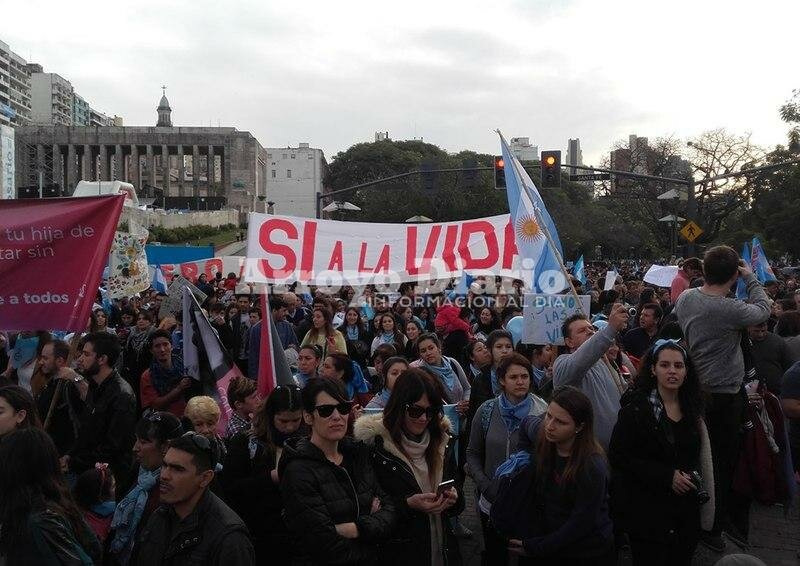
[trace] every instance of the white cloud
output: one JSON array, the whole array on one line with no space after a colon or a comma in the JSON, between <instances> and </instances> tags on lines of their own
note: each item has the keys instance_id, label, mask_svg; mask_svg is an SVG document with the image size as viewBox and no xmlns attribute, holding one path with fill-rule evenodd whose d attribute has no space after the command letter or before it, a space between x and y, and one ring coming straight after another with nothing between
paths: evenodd
<instances>
[{"instance_id":1,"label":"white cloud","mask_svg":"<svg viewBox=\"0 0 800 566\"><path fill-rule=\"evenodd\" d=\"M253 132L267 147L309 141L330 156L385 129L397 140L418 135L451 151L468 148L491 153L497 150L494 128L500 127L507 136L528 136L542 148L565 148L568 137L580 137L586 162L599 162L613 142L630 134L693 136L704 130L723 126L737 132L752 131L756 141L768 146L785 141L785 128L776 111L796 86L794 24L800 15L800 3L791 0L762 2L675 0L669 3L616 0L457 2L409 1L393 5L367 1L281 3L188 1L121 3L90 1L67 5L38 0L6 6L7 22L37 22L34 36L27 25L7 26L0 35L18 53L69 79L86 99L103 111L122 115L128 125L154 124L160 84L167 84L175 123L184 125L223 124Z\"/></svg>"}]
</instances>

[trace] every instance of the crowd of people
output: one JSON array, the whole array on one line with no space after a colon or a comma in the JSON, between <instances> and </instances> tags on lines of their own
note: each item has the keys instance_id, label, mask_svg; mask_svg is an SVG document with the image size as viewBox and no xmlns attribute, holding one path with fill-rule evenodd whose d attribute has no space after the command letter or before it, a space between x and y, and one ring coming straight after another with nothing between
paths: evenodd
<instances>
[{"instance_id":1,"label":"crowd of people","mask_svg":"<svg viewBox=\"0 0 800 566\"><path fill-rule=\"evenodd\" d=\"M465 489L473 485L483 541L482 564L612 565L627 548L635 564L689 565L699 543L722 553L728 540L747 552L751 504L788 503L797 486L800 457L800 292L791 274L762 285L731 248L720 246L684 261L670 289L643 284L644 265L625 264L613 289L601 291L605 269L587 265L588 283L572 282L580 293L591 295L591 310L562 320L563 345L523 343L510 322L523 314L520 282L492 294L481 293L487 278L480 278L465 292L424 293L420 285L405 282L394 295L347 287L335 296L311 289L271 293L266 314L233 274L195 281L206 297L202 308L241 375L230 381L224 407L184 370L182 315L161 309L165 296L151 289L132 298L96 303L84 333L0 332L0 526L0 555L9 564L303 564L461 564L458 538L474 536L459 518L466 508ZM261 400L257 385L262 316L270 316L295 382L278 386ZM740 279L747 298L735 299L734 290Z\"/></svg>"}]
</instances>

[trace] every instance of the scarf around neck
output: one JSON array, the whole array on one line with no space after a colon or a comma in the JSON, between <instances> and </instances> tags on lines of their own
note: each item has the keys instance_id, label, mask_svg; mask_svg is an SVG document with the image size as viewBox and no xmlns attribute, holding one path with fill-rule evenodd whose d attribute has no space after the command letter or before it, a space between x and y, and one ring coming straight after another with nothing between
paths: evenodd
<instances>
[{"instance_id":1,"label":"scarf around neck","mask_svg":"<svg viewBox=\"0 0 800 566\"><path fill-rule=\"evenodd\" d=\"M499 413L509 433L512 433L518 429L523 419L529 414L533 404L533 399L531 395L526 395L524 399L515 405L506 397L505 393L498 395Z\"/></svg>"},{"instance_id":2,"label":"scarf around neck","mask_svg":"<svg viewBox=\"0 0 800 566\"><path fill-rule=\"evenodd\" d=\"M171 357L171 369L165 368L155 360L151 365L150 370L151 382L153 386L159 394L161 396L165 395L174 388L175 384L184 376L184 370L182 357L173 353Z\"/></svg>"},{"instance_id":3,"label":"scarf around neck","mask_svg":"<svg viewBox=\"0 0 800 566\"><path fill-rule=\"evenodd\" d=\"M149 492L157 483L160 476L160 468L152 471L141 468L139 472L136 484L120 502L117 506L110 527L116 531L108 549L123 566L129 562L136 532L143 515L149 496Z\"/></svg>"},{"instance_id":4,"label":"scarf around neck","mask_svg":"<svg viewBox=\"0 0 800 566\"><path fill-rule=\"evenodd\" d=\"M501 393L501 389L499 383L497 375L496 368L492 367L490 369L490 379L492 391L492 395L498 395Z\"/></svg>"},{"instance_id":5,"label":"scarf around neck","mask_svg":"<svg viewBox=\"0 0 800 566\"><path fill-rule=\"evenodd\" d=\"M357 326L352 326L348 325L346 328L347 334L347 338L350 340L354 341L359 339L359 327Z\"/></svg>"},{"instance_id":6,"label":"scarf around neck","mask_svg":"<svg viewBox=\"0 0 800 566\"><path fill-rule=\"evenodd\" d=\"M431 371L440 378L449 391L453 392L457 376L448 358L442 356L442 366L434 366L428 363L423 360L423 366Z\"/></svg>"}]
</instances>

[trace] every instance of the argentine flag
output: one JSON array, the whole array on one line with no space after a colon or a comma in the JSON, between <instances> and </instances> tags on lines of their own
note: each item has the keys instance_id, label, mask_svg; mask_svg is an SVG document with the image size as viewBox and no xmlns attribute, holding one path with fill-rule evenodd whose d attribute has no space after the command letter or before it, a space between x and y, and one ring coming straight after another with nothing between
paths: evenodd
<instances>
[{"instance_id":1,"label":"argentine flag","mask_svg":"<svg viewBox=\"0 0 800 566\"><path fill-rule=\"evenodd\" d=\"M521 277L527 287L536 293L557 293L569 286L561 268L562 249L556 228L535 185L521 164L510 150L501 133L500 135L505 173L506 186L509 209L522 270ZM555 248L549 244L544 228L548 231Z\"/></svg>"},{"instance_id":2,"label":"argentine flag","mask_svg":"<svg viewBox=\"0 0 800 566\"><path fill-rule=\"evenodd\" d=\"M754 273L762 284L767 282L777 280L762 247L759 238L755 237L752 239L750 263Z\"/></svg>"},{"instance_id":3,"label":"argentine flag","mask_svg":"<svg viewBox=\"0 0 800 566\"><path fill-rule=\"evenodd\" d=\"M573 274L577 280L582 284L580 285L586 285L587 281L585 274L584 267L584 257L582 254L579 259L575 263L573 270Z\"/></svg>"},{"instance_id":4,"label":"argentine flag","mask_svg":"<svg viewBox=\"0 0 800 566\"><path fill-rule=\"evenodd\" d=\"M159 293L167 294L167 285L166 280L160 267L161 266L156 264L151 283L151 287Z\"/></svg>"}]
</instances>

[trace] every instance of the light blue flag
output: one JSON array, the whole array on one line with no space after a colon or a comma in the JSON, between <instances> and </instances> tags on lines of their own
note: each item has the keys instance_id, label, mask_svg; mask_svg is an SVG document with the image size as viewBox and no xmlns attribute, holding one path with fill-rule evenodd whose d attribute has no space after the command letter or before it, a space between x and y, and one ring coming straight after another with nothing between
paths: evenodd
<instances>
[{"instance_id":1,"label":"light blue flag","mask_svg":"<svg viewBox=\"0 0 800 566\"><path fill-rule=\"evenodd\" d=\"M760 238L754 237L752 241L750 262L753 270L758 279L762 284L768 281L775 281L776 278L767 258L759 239Z\"/></svg>"},{"instance_id":2,"label":"light blue flag","mask_svg":"<svg viewBox=\"0 0 800 566\"><path fill-rule=\"evenodd\" d=\"M151 283L152 288L158 292L166 294L167 292L167 285L166 280L160 267L160 265L156 265Z\"/></svg>"},{"instance_id":3,"label":"light blue flag","mask_svg":"<svg viewBox=\"0 0 800 566\"><path fill-rule=\"evenodd\" d=\"M505 165L505 177L508 203L516 240L516 244L522 267L521 278L529 289L536 293L558 293L569 285L563 275L560 260L563 254L561 245L556 228L535 185L521 164L511 152L501 133L500 135L502 154ZM549 234L555 248L549 244L541 223Z\"/></svg>"},{"instance_id":4,"label":"light blue flag","mask_svg":"<svg viewBox=\"0 0 800 566\"><path fill-rule=\"evenodd\" d=\"M585 274L584 267L584 257L582 254L579 259L575 263L573 270L573 274L577 280L582 284L580 285L586 285L587 281Z\"/></svg>"},{"instance_id":5,"label":"light blue flag","mask_svg":"<svg viewBox=\"0 0 800 566\"><path fill-rule=\"evenodd\" d=\"M736 294L736 298L739 299L744 300L748 298L748 295L745 282L743 278L739 277L737 281ZM741 258L746 265L751 265L751 256L749 246L747 242L745 242L742 249Z\"/></svg>"},{"instance_id":6,"label":"light blue flag","mask_svg":"<svg viewBox=\"0 0 800 566\"><path fill-rule=\"evenodd\" d=\"M470 286L475 279L475 278L465 271L464 271L457 285L454 290L456 296L467 296Z\"/></svg>"}]
</instances>

